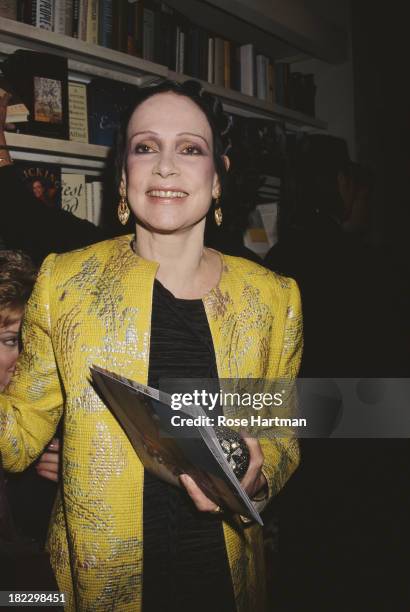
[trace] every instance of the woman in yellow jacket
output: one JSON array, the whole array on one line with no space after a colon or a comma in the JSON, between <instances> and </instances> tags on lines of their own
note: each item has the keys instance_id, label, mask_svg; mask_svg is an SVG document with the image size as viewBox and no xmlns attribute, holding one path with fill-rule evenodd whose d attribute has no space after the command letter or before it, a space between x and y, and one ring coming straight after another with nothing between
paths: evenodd
<instances>
[{"instance_id":1,"label":"woman in yellow jacket","mask_svg":"<svg viewBox=\"0 0 410 612\"><path fill-rule=\"evenodd\" d=\"M157 384L159 377L294 378L298 373L302 341L300 300L296 284L244 259L225 256L203 246L205 217L214 199L216 223L222 221L219 201L229 161L223 150L224 117L220 105L197 85L168 83L142 90L118 140L121 173L119 219L126 222L130 209L136 218L136 237L125 236L62 255L51 255L45 260L27 310L23 330L24 349L11 382L0 401L0 446L6 470L21 471L36 458L53 435L63 414L62 482L51 523L48 545L60 590L66 594L68 610L89 611L215 610L244 612L265 610L263 550L261 528L255 524L241 527L218 509L189 476L181 475L181 491L157 480L145 472L123 431L91 385L89 369L93 363L143 383ZM299 462L297 441L262 433L257 439L245 438L250 451L250 464L241 484L252 498L269 500L285 483Z\"/></svg>"}]
</instances>

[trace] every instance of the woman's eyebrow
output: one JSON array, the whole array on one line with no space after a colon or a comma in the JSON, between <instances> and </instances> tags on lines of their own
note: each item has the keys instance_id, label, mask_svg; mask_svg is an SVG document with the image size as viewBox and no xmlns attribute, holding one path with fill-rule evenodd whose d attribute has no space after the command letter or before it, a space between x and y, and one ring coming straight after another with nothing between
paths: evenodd
<instances>
[{"instance_id":1,"label":"woman's eyebrow","mask_svg":"<svg viewBox=\"0 0 410 612\"><path fill-rule=\"evenodd\" d=\"M151 130L144 130L136 132L130 136L130 139L135 138L133 137L141 135L146 134L151 134L149 135L159 136L159 134Z\"/></svg>"},{"instance_id":2,"label":"woman's eyebrow","mask_svg":"<svg viewBox=\"0 0 410 612\"><path fill-rule=\"evenodd\" d=\"M183 133L178 133L177 136L183 136L187 135L197 137L201 139L205 142L207 146L209 146L208 141L201 135L196 133L186 132L181 132Z\"/></svg>"},{"instance_id":3,"label":"woman's eyebrow","mask_svg":"<svg viewBox=\"0 0 410 612\"><path fill-rule=\"evenodd\" d=\"M150 130L144 130L136 132L130 136L130 140L138 136L146 134L155 136L160 138L161 136L157 132ZM196 133L186 132L182 132L177 134L178 137L183 136L191 136L196 137L200 139L205 142L205 143L209 148L209 144L205 137L201 135Z\"/></svg>"}]
</instances>

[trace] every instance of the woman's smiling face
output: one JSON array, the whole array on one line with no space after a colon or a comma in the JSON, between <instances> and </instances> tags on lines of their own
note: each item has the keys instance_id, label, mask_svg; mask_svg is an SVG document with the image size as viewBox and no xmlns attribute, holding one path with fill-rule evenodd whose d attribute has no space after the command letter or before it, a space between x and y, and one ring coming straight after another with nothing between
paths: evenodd
<instances>
[{"instance_id":1,"label":"woman's smiling face","mask_svg":"<svg viewBox=\"0 0 410 612\"><path fill-rule=\"evenodd\" d=\"M197 224L206 216L213 197L217 197L220 186L214 163L212 132L206 116L198 106L187 97L170 92L155 95L142 103L134 112L129 122L127 132L127 151L123 179L126 186L129 205L139 222L149 230L159 233L177 233L185 231Z\"/></svg>"}]
</instances>

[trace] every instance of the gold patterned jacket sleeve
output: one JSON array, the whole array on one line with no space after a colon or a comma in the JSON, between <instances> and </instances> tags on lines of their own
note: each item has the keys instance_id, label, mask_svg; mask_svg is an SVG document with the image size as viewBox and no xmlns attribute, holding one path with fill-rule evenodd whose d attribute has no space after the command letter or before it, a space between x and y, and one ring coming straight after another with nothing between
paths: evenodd
<instances>
[{"instance_id":1,"label":"gold patterned jacket sleeve","mask_svg":"<svg viewBox=\"0 0 410 612\"><path fill-rule=\"evenodd\" d=\"M14 376L5 392L0 395L0 448L5 469L12 471L22 471L40 454L47 443L53 436L62 413L63 399L50 336L49 289L50 274L54 263L55 255L50 255L42 266L32 295L27 306L22 331L23 350L19 358Z\"/></svg>"},{"instance_id":2,"label":"gold patterned jacket sleeve","mask_svg":"<svg viewBox=\"0 0 410 612\"><path fill-rule=\"evenodd\" d=\"M284 316L283 334L277 367L270 367L267 378L277 380L280 387L283 381L286 391L291 390L291 396L288 400L286 408L286 414L293 414L296 400L296 390L291 384L296 379L300 365L303 345L302 316L300 293L297 284L293 279L275 276L283 290L282 295L287 297L287 304L283 310ZM266 500L256 504L260 512L270 499L280 491L295 470L299 462L299 445L297 439L293 437L278 437L270 435L272 431L266 431L262 429L259 434L259 440L264 456L262 471L268 483L268 496ZM271 343L277 345L277 339L272 334Z\"/></svg>"}]
</instances>

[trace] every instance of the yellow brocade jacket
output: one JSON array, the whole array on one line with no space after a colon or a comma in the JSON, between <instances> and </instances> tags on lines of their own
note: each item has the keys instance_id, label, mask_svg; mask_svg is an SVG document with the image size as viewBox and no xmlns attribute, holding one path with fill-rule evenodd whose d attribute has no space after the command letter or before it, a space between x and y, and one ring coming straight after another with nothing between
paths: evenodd
<instances>
[{"instance_id":1,"label":"yellow brocade jacket","mask_svg":"<svg viewBox=\"0 0 410 612\"><path fill-rule=\"evenodd\" d=\"M120 426L90 385L89 366L95 364L143 383L147 383L150 346L150 331L153 284L158 264L139 258L131 249L131 236L125 236L62 255L51 255L45 260L27 308L23 329L23 349L12 381L0 399L0 446L5 468L11 471L22 471L38 456L55 432L58 421L63 414L62 484L55 505L49 533L48 546L60 590L66 594L68 611L91 612L112 610L139 612L142 606L143 514L143 467ZM219 378L294 378L298 373L302 343L302 328L299 292L294 281L277 275L250 261L223 255L223 269L219 284L203 300L213 340ZM224 522L224 534L238 612L263 611L265 596L262 531L258 525L239 527ZM298 442L289 438L260 439L260 443L264 454L263 471L268 481L270 497L280 490L298 464Z\"/></svg>"}]
</instances>

